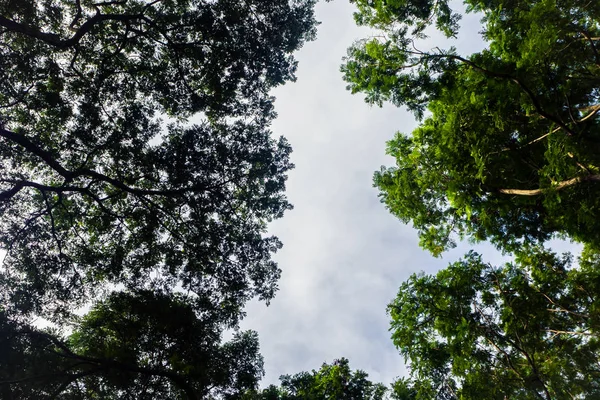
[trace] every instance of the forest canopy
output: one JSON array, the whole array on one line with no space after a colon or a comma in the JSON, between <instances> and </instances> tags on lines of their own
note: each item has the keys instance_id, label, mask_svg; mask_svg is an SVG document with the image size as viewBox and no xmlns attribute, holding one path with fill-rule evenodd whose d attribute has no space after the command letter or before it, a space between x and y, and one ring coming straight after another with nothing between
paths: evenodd
<instances>
[{"instance_id":1,"label":"forest canopy","mask_svg":"<svg viewBox=\"0 0 600 400\"><path fill-rule=\"evenodd\" d=\"M124 399L229 398L255 386L263 373L256 333L242 331L225 343L222 332L236 328L246 301L255 297L268 301L275 295L280 269L271 257L282 244L266 233L267 223L291 208L284 194L291 148L285 139L274 137L269 126L275 116L270 89L295 79L297 63L292 54L315 36L314 0L247 0L243 1L147 0L10 0L0 1L0 249L5 253L0 271L1 398L5 399L82 398ZM49 323L48 329L33 323L41 318Z\"/></svg>"},{"instance_id":2,"label":"forest canopy","mask_svg":"<svg viewBox=\"0 0 600 400\"><path fill-rule=\"evenodd\" d=\"M391 318L392 340L409 365L410 373L393 385L403 399L563 399L599 397L599 361L598 254L600 242L600 2L563 0L464 1L462 5L446 1L422 1L354 0L356 24L374 29L374 35L351 45L341 70L351 92L363 94L367 103L380 106L388 102L412 111L420 123L412 132L399 132L387 143L387 152L395 161L394 166L384 166L374 174L374 183L386 208L404 223L411 223L418 232L421 246L435 256L455 246L458 240L489 241L514 260L498 267L483 261L483 257L473 251L436 274L414 274L404 283L387 310ZM428 48L428 35L440 33L450 40L462 34L460 24L463 13L476 13L481 19L480 31L486 48L468 55L451 46ZM586 248L578 258L568 253L559 255L544 247L554 237L577 241Z\"/></svg>"},{"instance_id":3,"label":"forest canopy","mask_svg":"<svg viewBox=\"0 0 600 400\"><path fill-rule=\"evenodd\" d=\"M471 242L489 241L512 260L494 266L474 251L434 274L416 273L403 283L388 308L392 340L409 369L390 386L370 381L366 372L352 369L346 357L322 365L320 369L281 376L279 385L258 387L265 370L257 332L240 330L246 304L254 299L270 303L277 291L281 270L273 257L283 244L268 232L268 224L292 208L285 194L292 146L270 130L276 116L271 89L296 79L296 51L316 37L315 0L0 0L0 381L0 399L383 400L567 399L600 397L600 155L600 2L571 0L465 0L462 5L446 0L353 0L355 23L376 33L351 45L341 70L351 92L363 94L370 105L392 104L412 111L420 124L411 132L399 132L388 142L387 151L395 163L376 172L373 179L382 202L397 219L415 226L423 247L436 257L466 238ZM466 12L479 15L485 49L469 55L451 46L427 48L428 35L440 33L450 41L461 34L461 18ZM580 255L559 254L546 247L555 238L577 241L586 247Z\"/></svg>"},{"instance_id":4,"label":"forest canopy","mask_svg":"<svg viewBox=\"0 0 600 400\"><path fill-rule=\"evenodd\" d=\"M544 399L593 398L599 396L600 328L599 298L600 268L598 257L580 260L580 268L573 268L572 256L560 256L541 249L530 249L503 266L493 266L482 261L481 256L473 252L434 275L414 275L401 286L397 297L387 309L391 317L392 341L411 365L410 380L402 382L415 390L418 399Z\"/></svg>"},{"instance_id":5,"label":"forest canopy","mask_svg":"<svg viewBox=\"0 0 600 400\"><path fill-rule=\"evenodd\" d=\"M543 243L550 238L564 235L595 248L600 245L600 208L598 143L600 107L600 6L597 2L563 1L465 1L466 11L481 14L485 50L469 55L460 55L454 47L425 49L423 38L434 28L451 38L459 33L460 16L447 1L356 1L356 22L379 30L382 35L360 41L350 48L342 70L352 92L365 94L367 103L380 104L388 101L413 111L422 122L411 134L399 133L388 144L388 154L396 159L396 166L384 167L375 174L375 185L380 189L381 199L392 213L418 230L422 246L436 255L455 245L456 236L476 241L489 240L502 249L512 251L524 243Z\"/></svg>"}]
</instances>

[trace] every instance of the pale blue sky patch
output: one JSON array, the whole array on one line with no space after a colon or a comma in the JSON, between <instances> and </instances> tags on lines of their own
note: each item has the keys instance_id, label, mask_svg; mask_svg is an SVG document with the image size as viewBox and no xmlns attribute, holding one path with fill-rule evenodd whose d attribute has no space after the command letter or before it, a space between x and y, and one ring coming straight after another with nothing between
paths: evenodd
<instances>
[{"instance_id":1,"label":"pale blue sky patch","mask_svg":"<svg viewBox=\"0 0 600 400\"><path fill-rule=\"evenodd\" d=\"M353 6L342 0L317 5L317 16L321 23L317 40L306 45L299 53L298 82L275 90L278 118L273 125L274 133L288 138L294 150L292 161L297 165L289 177L287 195L296 208L271 226L271 231L283 241L284 247L275 257L283 271L278 294L269 307L257 302L249 304L242 328L258 330L267 374L263 384L277 383L278 376L319 368L321 364L343 356L349 358L352 367L366 370L372 379L387 384L406 372L403 360L391 343L386 306L395 296L400 285L411 274L422 270L433 272L447 265L448 259L435 259L419 248L416 232L390 215L379 201L372 183L372 173L382 165L389 165L394 161L385 154L386 142L398 131L409 132L417 125L412 114L389 105L380 108L367 106L361 95L350 95L339 69L347 49L354 41L369 36L369 30L356 28L352 16ZM458 43L469 51L482 48L475 30ZM467 250L464 246L451 254L455 260ZM464 19L467 24L478 23L478 17Z\"/></svg>"}]
</instances>

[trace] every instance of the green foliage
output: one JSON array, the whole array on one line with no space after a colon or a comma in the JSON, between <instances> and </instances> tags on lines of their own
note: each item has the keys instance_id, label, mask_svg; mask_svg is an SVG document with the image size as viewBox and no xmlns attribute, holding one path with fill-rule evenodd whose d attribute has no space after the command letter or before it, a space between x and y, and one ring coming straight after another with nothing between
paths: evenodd
<instances>
[{"instance_id":1,"label":"green foliage","mask_svg":"<svg viewBox=\"0 0 600 400\"><path fill-rule=\"evenodd\" d=\"M573 268L570 255L561 256L539 249L528 249L518 254L514 262L498 268L485 263L474 252L435 275L414 275L401 286L398 296L389 306L394 343L410 364L411 378L397 383L397 389L405 394L404 398L427 399L437 398L458 399L548 399L595 398L600 395L600 369L600 303L597 294L600 289L600 268L597 257L581 258L579 268Z\"/></svg>"},{"instance_id":2,"label":"green foliage","mask_svg":"<svg viewBox=\"0 0 600 400\"><path fill-rule=\"evenodd\" d=\"M3 3L0 39L0 161L0 247L8 252L0 278L7 301L25 312L53 318L88 300L108 284L121 284L128 288L180 286L217 303L236 317L243 302L254 295L269 300L274 294L279 271L270 256L281 245L276 238L265 237L266 223L290 208L283 193L291 149L284 139L274 140L268 128L274 115L268 89L294 78L296 63L290 53L314 36L313 1L231 1L200 2L184 1L116 1L96 5L85 1L33 2L29 9ZM188 125L186 117L201 113L209 118L198 125ZM159 119L166 114L174 117L169 124Z\"/></svg>"},{"instance_id":3,"label":"green foliage","mask_svg":"<svg viewBox=\"0 0 600 400\"><path fill-rule=\"evenodd\" d=\"M460 18L459 14L452 12L446 1L416 0L411 1L401 0L351 0L351 3L356 4L358 11L353 15L358 25L370 26L379 29L385 29L391 25L401 24L403 33L411 32L414 35L420 36L431 21L435 19L436 27L442 31L448 36L454 36L458 28L457 24Z\"/></svg>"},{"instance_id":4,"label":"green foliage","mask_svg":"<svg viewBox=\"0 0 600 400\"><path fill-rule=\"evenodd\" d=\"M600 43L600 7L596 2L554 1L483 2L467 0L467 10L481 13L483 34L489 48L464 58L453 49L418 50L424 29L433 23L449 36L456 34L458 18L445 1L433 2L405 1L358 1L357 22L381 29L381 35L356 43L351 49L342 70L351 91L365 93L367 102L377 105L389 101L398 106L408 106L423 122L410 136L399 133L388 145L388 153L396 159L396 166L381 169L375 174L374 183L381 191L381 198L391 212L405 222L412 222L421 237L421 245L436 255L454 245L454 233L475 241L488 239L505 250L517 249L523 242L540 243L555 235L566 235L597 248L600 244L599 192L600 94Z\"/></svg>"},{"instance_id":5,"label":"green foliage","mask_svg":"<svg viewBox=\"0 0 600 400\"><path fill-rule=\"evenodd\" d=\"M502 267L489 266L473 253L434 276L414 275L403 284L396 300L389 306L394 343L410 364L411 375L394 383L393 394L398 399L549 399L595 398L600 396L599 271L597 250L600 246L600 135L600 3L570 0L506 1L465 0L466 11L480 13L487 49L465 57L452 48L421 50L429 27L434 27L450 38L459 34L459 16L448 1L357 1L356 23L378 29L374 37L353 44L341 69L352 93L365 93L367 103L381 105L387 101L413 111L421 123L410 135L399 133L388 144L387 152L397 161L393 167L383 167L373 176L382 201L395 216L418 229L422 247L437 255L455 245L456 239L490 240L500 249L516 253L515 261ZM569 256L560 257L542 249L541 243L555 237L568 237L587 244L577 268Z\"/></svg>"},{"instance_id":6,"label":"green foliage","mask_svg":"<svg viewBox=\"0 0 600 400\"><path fill-rule=\"evenodd\" d=\"M68 338L55 331L43 331L28 325L13 322L3 314L1 347L5 353L1 368L4 399L41 399L45 398L78 399L98 398L103 399L170 399L233 398L237 394L256 387L263 372L257 334L253 332L239 332L228 342L223 342L221 333L227 321L223 321L223 316L213 312L204 312L197 299L182 295L168 295L146 291L136 293L114 293L106 300L98 304L85 316Z\"/></svg>"},{"instance_id":7,"label":"green foliage","mask_svg":"<svg viewBox=\"0 0 600 400\"><path fill-rule=\"evenodd\" d=\"M270 89L295 79L296 63L292 53L315 36L314 0L214 0L128 0L124 1L56 0L16 1L0 1L0 251L6 252L0 272L0 308L3 312L2 348L10 357L0 359L0 397L10 399L229 398L254 387L263 370L254 333L237 334L229 343L221 344L222 331L236 328L246 301L255 297L268 302L275 294L280 271L272 256L282 245L277 238L266 235L267 224L291 208L284 194L291 148L284 138L274 139L269 126L275 116ZM41 331L31 324L39 316L49 321L56 330ZM73 312L92 305L92 310L80 320Z\"/></svg>"},{"instance_id":8,"label":"green foliage","mask_svg":"<svg viewBox=\"0 0 600 400\"><path fill-rule=\"evenodd\" d=\"M303 372L291 376L285 375L280 377L281 387L271 386L261 391L252 391L247 393L243 400L383 400L388 389L381 383L373 383L367 379L368 375L364 372L359 370L355 371L350 370L348 359L343 358L335 361L330 365L324 363L319 371Z\"/></svg>"}]
</instances>

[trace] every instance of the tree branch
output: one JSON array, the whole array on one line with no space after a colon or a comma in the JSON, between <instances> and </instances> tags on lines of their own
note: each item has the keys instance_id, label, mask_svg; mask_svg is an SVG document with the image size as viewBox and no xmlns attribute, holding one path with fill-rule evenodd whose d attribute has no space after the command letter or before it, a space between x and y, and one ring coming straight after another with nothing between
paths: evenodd
<instances>
[{"instance_id":1,"label":"tree branch","mask_svg":"<svg viewBox=\"0 0 600 400\"><path fill-rule=\"evenodd\" d=\"M0 126L0 137L3 137L21 146L31 153L37 155L53 169L67 180L72 180L71 173L56 161L50 152L44 150L32 142L23 134L7 130Z\"/></svg>"},{"instance_id":2,"label":"tree branch","mask_svg":"<svg viewBox=\"0 0 600 400\"><path fill-rule=\"evenodd\" d=\"M600 182L600 174L581 176L566 180L560 182L550 188L546 189L499 189L498 192L505 194L509 194L525 196L535 196L543 194L545 190L552 189L558 191L571 186L584 182L593 181Z\"/></svg>"},{"instance_id":3,"label":"tree branch","mask_svg":"<svg viewBox=\"0 0 600 400\"><path fill-rule=\"evenodd\" d=\"M9 200L14 196L22 189L26 186L23 182L19 182L14 186L10 189L2 192L0 192L0 201L5 201Z\"/></svg>"},{"instance_id":4,"label":"tree branch","mask_svg":"<svg viewBox=\"0 0 600 400\"><path fill-rule=\"evenodd\" d=\"M41 192L52 192L56 193L73 192L83 192L87 193L88 189L75 186L51 186L29 181L5 180L0 180L0 182L4 182L11 183L15 185L12 189L10 189L4 192L0 192L0 200L5 200L9 193L10 192L17 192L25 187L31 187L37 189Z\"/></svg>"},{"instance_id":5,"label":"tree branch","mask_svg":"<svg viewBox=\"0 0 600 400\"><path fill-rule=\"evenodd\" d=\"M522 341L517 332L515 332L516 337L519 344L518 344L507 336L503 337L506 341L523 355L532 369L534 381L535 381L541 384L545 395L545 400L552 400L552 396L551 396L547 387L545 383L542 379L540 375L533 356L528 353L522 345L523 345ZM535 394L544 400L544 397L535 390Z\"/></svg>"},{"instance_id":6,"label":"tree branch","mask_svg":"<svg viewBox=\"0 0 600 400\"><path fill-rule=\"evenodd\" d=\"M548 329L545 331L557 334L579 335L589 336L593 336L593 334L588 332L578 331L570 331L558 330Z\"/></svg>"},{"instance_id":7,"label":"tree branch","mask_svg":"<svg viewBox=\"0 0 600 400\"><path fill-rule=\"evenodd\" d=\"M584 117L577 121L578 122L582 122L592 117L597 114L600 110L600 105L596 105L588 107L582 109L578 111L586 111L591 110L591 112Z\"/></svg>"},{"instance_id":8,"label":"tree branch","mask_svg":"<svg viewBox=\"0 0 600 400\"><path fill-rule=\"evenodd\" d=\"M600 55L597 50L595 46L594 41L600 39L595 37L590 37L590 36L587 32L583 31L581 32L585 39L589 42L595 57L596 63L596 64L600 66Z\"/></svg>"},{"instance_id":9,"label":"tree branch","mask_svg":"<svg viewBox=\"0 0 600 400\"><path fill-rule=\"evenodd\" d=\"M489 153L492 154L497 154L502 152L521 149L532 144L534 144L546 138L550 135L555 133L562 129L562 127L558 127L545 134L528 142L517 147L506 147L494 152ZM583 117L583 118L573 121L577 124L583 122L596 115L600 110L600 105L595 105L591 106L578 109L578 111L592 111Z\"/></svg>"},{"instance_id":10,"label":"tree branch","mask_svg":"<svg viewBox=\"0 0 600 400\"><path fill-rule=\"evenodd\" d=\"M64 49L76 45L81 39L85 35L93 29L95 25L105 21L130 21L143 18L144 14L101 14L99 12L82 24L72 37L68 39L61 39L57 34L42 32L38 29L13 21L0 15L0 25L14 32L21 33L28 36L45 42L60 49Z\"/></svg>"},{"instance_id":11,"label":"tree branch","mask_svg":"<svg viewBox=\"0 0 600 400\"><path fill-rule=\"evenodd\" d=\"M73 171L68 170L61 165L53 156L50 152L44 150L32 142L24 135L20 133L9 131L0 126L0 137L3 137L21 146L31 153L41 158L44 162L65 179L66 182L70 182L79 177L84 177L93 178L103 182L108 183L122 191L136 195L145 195L178 196L191 191L209 191L213 187L192 186L174 189L157 190L136 188L129 186L118 180L93 170L87 169L81 169ZM3 197L10 198L19 191L12 193L15 188L8 191L0 193L0 199ZM26 186L36 187L47 190L53 187L30 183ZM82 190L72 187L64 187L63 191L72 190ZM57 192L58 188L53 190Z\"/></svg>"}]
</instances>

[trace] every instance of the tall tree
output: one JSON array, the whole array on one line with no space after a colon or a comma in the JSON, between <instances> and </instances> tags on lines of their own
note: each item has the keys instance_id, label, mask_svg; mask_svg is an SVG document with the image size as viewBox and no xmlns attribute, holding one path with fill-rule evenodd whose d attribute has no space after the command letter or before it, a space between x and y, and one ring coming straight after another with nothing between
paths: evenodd
<instances>
[{"instance_id":1,"label":"tall tree","mask_svg":"<svg viewBox=\"0 0 600 400\"><path fill-rule=\"evenodd\" d=\"M433 25L449 37L457 35L460 15L453 11L447 1L404 1L400 2L356 0L356 22L379 29L381 34L352 46L342 70L352 92L364 92L369 103L378 104L388 100L398 106L406 106L422 120L421 124L410 136L399 133L388 143L388 153L396 158L396 166L382 169L375 174L375 184L381 191L381 198L393 214L406 222L411 222L419 232L422 246L437 254L454 245L454 233L475 240L490 240L509 251L524 242L542 242L556 234L564 234L595 247L600 246L599 203L600 160L598 148L600 137L600 3L569 0L519 1L464 1L467 11L482 14L482 35L489 48L469 56L459 55L454 48L421 50L425 42L420 41Z\"/></svg>"},{"instance_id":2,"label":"tall tree","mask_svg":"<svg viewBox=\"0 0 600 400\"><path fill-rule=\"evenodd\" d=\"M398 296L388 307L392 320L392 337L395 345L410 363L411 377L397 384L406 392L415 394L417 399L555 399L594 398L600 395L600 320L598 292L600 288L600 260L597 254L580 259L579 268L573 268L571 255L560 256L540 249L530 249L519 254L514 261L498 268L485 263L474 252L435 275L414 275L401 286Z\"/></svg>"},{"instance_id":3,"label":"tall tree","mask_svg":"<svg viewBox=\"0 0 600 400\"><path fill-rule=\"evenodd\" d=\"M266 223L290 207L283 194L291 147L283 140L272 139L268 126L274 115L269 89L294 78L296 64L291 53L314 36L313 0L246 1L134 0L102 2L98 1L5 1L0 4L0 220L0 248L7 251L0 279L4 300L22 311L52 318L86 302L109 283L122 285L128 289L156 287L186 289L236 315L244 301L255 294L267 300L273 296L280 270L269 258L280 245L278 239L264 236ZM204 117L204 121L193 126L186 122L189 116Z\"/></svg>"},{"instance_id":4,"label":"tall tree","mask_svg":"<svg viewBox=\"0 0 600 400\"><path fill-rule=\"evenodd\" d=\"M315 36L314 0L108 0L0 0L0 250L3 256L0 274L1 352L11 357L0 357L0 388L5 398L228 398L255 386L262 369L255 334L242 334L221 345L221 332L236 327L246 300L255 297L268 301L274 296L280 271L271 256L281 245L277 238L266 235L267 224L290 208L284 193L291 149L285 138L274 139L268 127L275 116L271 88L294 79L296 64L292 53ZM37 316L49 320L54 329L32 325ZM76 316L81 307L93 307L84 318Z\"/></svg>"},{"instance_id":5,"label":"tall tree","mask_svg":"<svg viewBox=\"0 0 600 400\"><path fill-rule=\"evenodd\" d=\"M243 400L383 400L388 390L383 384L370 382L367 378L368 374L360 370L352 371L349 366L349 360L342 358L330 364L323 364L319 371L303 372L293 375L284 375L280 377L281 386L279 387L273 385L261 391L248 392Z\"/></svg>"}]
</instances>

